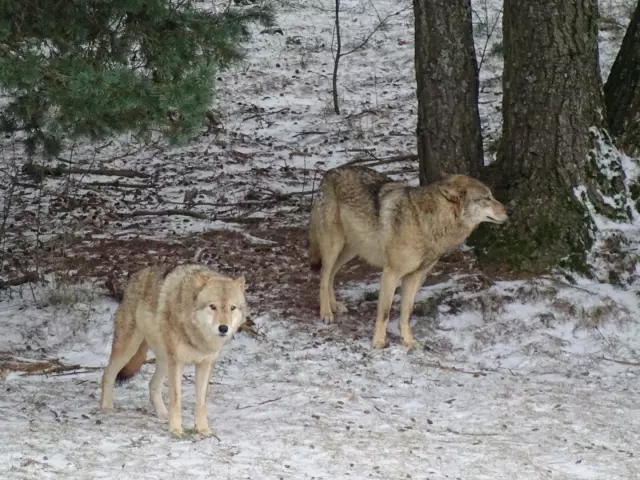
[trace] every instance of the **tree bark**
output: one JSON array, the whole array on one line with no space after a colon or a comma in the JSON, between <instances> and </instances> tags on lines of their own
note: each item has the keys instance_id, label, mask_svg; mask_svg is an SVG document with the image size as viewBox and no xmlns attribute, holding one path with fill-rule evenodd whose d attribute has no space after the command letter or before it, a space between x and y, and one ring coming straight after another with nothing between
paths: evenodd
<instances>
[{"instance_id":1,"label":"tree bark","mask_svg":"<svg viewBox=\"0 0 640 480\"><path fill-rule=\"evenodd\" d=\"M483 164L483 152L478 102L478 70L473 39L470 0L414 0L415 28L415 57L418 105L418 152L420 160L420 184L429 183L440 178L441 171L448 173L462 173L476 176Z\"/></svg>"},{"instance_id":2,"label":"tree bark","mask_svg":"<svg viewBox=\"0 0 640 480\"><path fill-rule=\"evenodd\" d=\"M619 52L614 63L604 88L605 101L609 131L617 140L620 147L630 156L640 155L640 1L639 1L624 38Z\"/></svg>"},{"instance_id":3,"label":"tree bark","mask_svg":"<svg viewBox=\"0 0 640 480\"><path fill-rule=\"evenodd\" d=\"M597 203L601 190L597 179L599 167L594 147L602 123L603 95L598 59L597 32L598 9L596 0L526 0L504 0L503 27L505 64L503 76L503 131L502 150L496 163L487 169L488 180L494 187L496 196L507 203L513 213L509 224L503 227L480 228L473 240L482 258L506 264L514 268L535 271L544 271L556 266L564 266L587 274L586 252L592 244L593 223L588 211L576 196L576 187L583 187L586 194L583 199Z\"/></svg>"}]
</instances>

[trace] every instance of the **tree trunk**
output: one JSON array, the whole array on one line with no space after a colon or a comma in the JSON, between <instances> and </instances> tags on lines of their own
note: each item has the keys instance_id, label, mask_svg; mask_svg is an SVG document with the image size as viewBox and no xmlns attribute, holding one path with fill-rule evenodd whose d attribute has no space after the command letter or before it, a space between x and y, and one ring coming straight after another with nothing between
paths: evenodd
<instances>
[{"instance_id":1,"label":"tree trunk","mask_svg":"<svg viewBox=\"0 0 640 480\"><path fill-rule=\"evenodd\" d=\"M629 25L620 50L613 65L604 89L608 126L611 133L618 141L618 145L629 155L633 156L640 155L640 0Z\"/></svg>"},{"instance_id":2,"label":"tree trunk","mask_svg":"<svg viewBox=\"0 0 640 480\"><path fill-rule=\"evenodd\" d=\"M441 172L477 175L483 164L483 152L478 103L478 71L472 32L470 0L414 0L415 28L415 57L418 105L418 152L420 160L420 184L429 183L439 178Z\"/></svg>"},{"instance_id":3,"label":"tree trunk","mask_svg":"<svg viewBox=\"0 0 640 480\"><path fill-rule=\"evenodd\" d=\"M503 129L502 150L496 163L487 169L496 196L507 203L513 213L510 222L503 227L482 227L473 239L481 258L505 263L514 268L541 272L556 266L564 266L587 274L586 253L592 243L593 222L587 210L576 196L576 191L585 191L580 200L590 200L594 204L603 205L594 138L601 138L602 85L598 63L597 30L598 9L596 0L505 0L503 19L504 50L503 97Z\"/></svg>"}]
</instances>

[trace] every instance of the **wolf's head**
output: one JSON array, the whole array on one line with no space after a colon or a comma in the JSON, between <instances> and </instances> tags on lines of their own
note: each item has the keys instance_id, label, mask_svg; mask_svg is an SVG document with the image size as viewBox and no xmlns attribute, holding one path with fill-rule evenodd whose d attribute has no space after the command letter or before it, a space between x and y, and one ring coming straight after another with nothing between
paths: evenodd
<instances>
[{"instance_id":1,"label":"wolf's head","mask_svg":"<svg viewBox=\"0 0 640 480\"><path fill-rule=\"evenodd\" d=\"M473 228L483 222L489 222L499 224L504 223L508 218L507 212L504 206L494 198L489 187L479 181L465 175L449 175L438 182L438 190L447 200L455 204L459 210L460 220L466 224Z\"/></svg>"},{"instance_id":2,"label":"wolf's head","mask_svg":"<svg viewBox=\"0 0 640 480\"><path fill-rule=\"evenodd\" d=\"M223 277L211 276L198 272L195 275L200 288L196 298L196 321L201 328L206 329L206 333L223 337L230 337L245 320L245 280L244 276L234 279Z\"/></svg>"}]
</instances>

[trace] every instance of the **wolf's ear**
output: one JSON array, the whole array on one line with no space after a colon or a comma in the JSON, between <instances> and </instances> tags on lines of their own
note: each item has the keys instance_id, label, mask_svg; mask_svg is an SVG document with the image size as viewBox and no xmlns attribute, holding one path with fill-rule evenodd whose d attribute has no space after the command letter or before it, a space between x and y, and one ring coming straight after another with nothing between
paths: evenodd
<instances>
[{"instance_id":1,"label":"wolf's ear","mask_svg":"<svg viewBox=\"0 0 640 480\"><path fill-rule=\"evenodd\" d=\"M209 280L207 276L205 275L200 271L196 271L194 274L196 281L199 285L204 285Z\"/></svg>"},{"instance_id":2,"label":"wolf's ear","mask_svg":"<svg viewBox=\"0 0 640 480\"><path fill-rule=\"evenodd\" d=\"M467 187L465 183L460 181L460 176L456 175L452 175L445 180L438 184L438 189L441 194L449 201L453 203L459 203L466 192Z\"/></svg>"},{"instance_id":3,"label":"wolf's ear","mask_svg":"<svg viewBox=\"0 0 640 480\"><path fill-rule=\"evenodd\" d=\"M244 291L245 287L245 276L238 277L240 278L235 279L235 282L238 287Z\"/></svg>"},{"instance_id":4,"label":"wolf's ear","mask_svg":"<svg viewBox=\"0 0 640 480\"><path fill-rule=\"evenodd\" d=\"M457 186L450 183L444 183L439 185L438 184L438 189L441 194L449 201L453 203L459 203L463 194Z\"/></svg>"}]
</instances>

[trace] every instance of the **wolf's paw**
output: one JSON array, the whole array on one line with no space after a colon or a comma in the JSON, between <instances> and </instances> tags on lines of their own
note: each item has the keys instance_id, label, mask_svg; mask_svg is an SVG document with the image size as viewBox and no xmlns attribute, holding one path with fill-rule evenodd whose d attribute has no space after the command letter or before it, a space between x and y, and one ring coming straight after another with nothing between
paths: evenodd
<instances>
[{"instance_id":1,"label":"wolf's paw","mask_svg":"<svg viewBox=\"0 0 640 480\"><path fill-rule=\"evenodd\" d=\"M333 311L338 314L344 314L348 312L347 308L343 302L336 301L332 308Z\"/></svg>"},{"instance_id":2,"label":"wolf's paw","mask_svg":"<svg viewBox=\"0 0 640 480\"><path fill-rule=\"evenodd\" d=\"M381 349L385 348L387 344L386 339L387 338L374 338L372 344L372 349Z\"/></svg>"},{"instance_id":3,"label":"wolf's paw","mask_svg":"<svg viewBox=\"0 0 640 480\"><path fill-rule=\"evenodd\" d=\"M112 401L111 402L103 401L102 403L101 401L100 409L104 411L109 411L114 410L114 405Z\"/></svg>"},{"instance_id":4,"label":"wolf's paw","mask_svg":"<svg viewBox=\"0 0 640 480\"><path fill-rule=\"evenodd\" d=\"M331 324L334 322L334 318L332 313L326 314L322 314L322 312L320 316L324 324Z\"/></svg>"},{"instance_id":5,"label":"wolf's paw","mask_svg":"<svg viewBox=\"0 0 640 480\"><path fill-rule=\"evenodd\" d=\"M184 429L183 431L182 427L178 426L179 427L169 427L169 431L171 435L177 438L183 438L185 434Z\"/></svg>"},{"instance_id":6,"label":"wolf's paw","mask_svg":"<svg viewBox=\"0 0 640 480\"><path fill-rule=\"evenodd\" d=\"M166 407L162 408L156 408L156 414L159 420L163 421L167 421L168 419L168 411Z\"/></svg>"},{"instance_id":7,"label":"wolf's paw","mask_svg":"<svg viewBox=\"0 0 640 480\"><path fill-rule=\"evenodd\" d=\"M419 342L412 338L408 338L410 339L403 339L403 344L407 349L407 351L423 349L423 345Z\"/></svg>"},{"instance_id":8,"label":"wolf's paw","mask_svg":"<svg viewBox=\"0 0 640 480\"><path fill-rule=\"evenodd\" d=\"M195 431L200 435L207 437L214 436L215 432L209 428L210 427L206 425L204 426L199 426L195 425Z\"/></svg>"}]
</instances>

